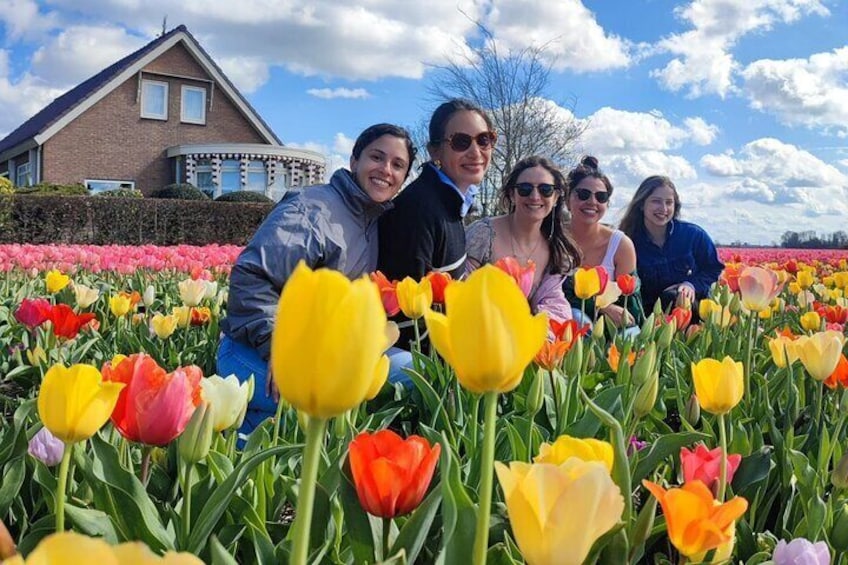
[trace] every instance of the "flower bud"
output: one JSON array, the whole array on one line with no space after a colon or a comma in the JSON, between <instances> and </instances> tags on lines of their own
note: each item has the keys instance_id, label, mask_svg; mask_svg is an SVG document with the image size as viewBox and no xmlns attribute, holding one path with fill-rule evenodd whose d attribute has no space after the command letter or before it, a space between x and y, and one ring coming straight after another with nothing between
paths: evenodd
<instances>
[{"instance_id":1,"label":"flower bud","mask_svg":"<svg viewBox=\"0 0 848 565\"><path fill-rule=\"evenodd\" d=\"M830 540L837 554L848 552L848 503L843 503L834 513L834 517L833 526L831 532Z\"/></svg>"},{"instance_id":2,"label":"flower bud","mask_svg":"<svg viewBox=\"0 0 848 565\"><path fill-rule=\"evenodd\" d=\"M742 309L741 299L739 295L734 293L731 298L728 308L731 314L735 316L738 316Z\"/></svg>"},{"instance_id":3,"label":"flower bud","mask_svg":"<svg viewBox=\"0 0 848 565\"><path fill-rule=\"evenodd\" d=\"M539 368L534 375L527 393L526 404L526 411L531 421L540 410L543 404L544 398L544 377L546 370Z\"/></svg>"},{"instance_id":4,"label":"flower bud","mask_svg":"<svg viewBox=\"0 0 848 565\"><path fill-rule=\"evenodd\" d=\"M644 383L656 372L657 354L657 347L656 343L652 341L644 350L642 355L636 361L632 373L632 383L637 386L640 386Z\"/></svg>"},{"instance_id":5,"label":"flower bud","mask_svg":"<svg viewBox=\"0 0 848 565\"><path fill-rule=\"evenodd\" d=\"M654 372L652 376L645 382L641 385L636 394L634 401L634 413L637 418L641 418L652 411L656 402L658 394L658 385L659 381L657 372Z\"/></svg>"},{"instance_id":6,"label":"flower bud","mask_svg":"<svg viewBox=\"0 0 848 565\"><path fill-rule=\"evenodd\" d=\"M697 395L692 394L685 404L683 417L692 427L697 426L700 420L700 404Z\"/></svg>"},{"instance_id":7,"label":"flower bud","mask_svg":"<svg viewBox=\"0 0 848 565\"><path fill-rule=\"evenodd\" d=\"M153 285L148 285L143 293L142 300L146 308L150 308L154 302L155 296L155 289Z\"/></svg>"},{"instance_id":8,"label":"flower bud","mask_svg":"<svg viewBox=\"0 0 848 565\"><path fill-rule=\"evenodd\" d=\"M592 338L596 341L603 342L605 338L605 316L600 316L593 326L592 333Z\"/></svg>"},{"instance_id":9,"label":"flower bud","mask_svg":"<svg viewBox=\"0 0 848 565\"><path fill-rule=\"evenodd\" d=\"M63 457L66 446L61 440L56 437L44 426L33 436L28 445L28 453L33 457L44 463L46 466L51 467L60 463Z\"/></svg>"},{"instance_id":10,"label":"flower bud","mask_svg":"<svg viewBox=\"0 0 848 565\"><path fill-rule=\"evenodd\" d=\"M642 339L646 342L651 340L655 330L655 320L657 317L653 313L647 317L643 323L639 334Z\"/></svg>"},{"instance_id":11,"label":"flower bud","mask_svg":"<svg viewBox=\"0 0 848 565\"><path fill-rule=\"evenodd\" d=\"M564 369L567 376L572 377L579 375L582 369L583 355L583 340L578 338L565 358Z\"/></svg>"},{"instance_id":12,"label":"flower bud","mask_svg":"<svg viewBox=\"0 0 848 565\"><path fill-rule=\"evenodd\" d=\"M183 432L178 439L178 453L185 462L193 464L205 459L211 447L213 435L214 415L209 403L205 400L197 406L191 419Z\"/></svg>"},{"instance_id":13,"label":"flower bud","mask_svg":"<svg viewBox=\"0 0 848 565\"><path fill-rule=\"evenodd\" d=\"M597 360L594 348L590 348L586 357L586 367L587 371L593 371L595 367Z\"/></svg>"},{"instance_id":14,"label":"flower bud","mask_svg":"<svg viewBox=\"0 0 848 565\"><path fill-rule=\"evenodd\" d=\"M657 339L657 346L661 351L669 348L675 332L676 330L676 323L674 319L671 319L668 323L664 324L659 332Z\"/></svg>"},{"instance_id":15,"label":"flower bud","mask_svg":"<svg viewBox=\"0 0 848 565\"><path fill-rule=\"evenodd\" d=\"M848 452L846 452L840 459L835 466L831 474L831 482L834 487L843 489L848 487Z\"/></svg>"}]
</instances>

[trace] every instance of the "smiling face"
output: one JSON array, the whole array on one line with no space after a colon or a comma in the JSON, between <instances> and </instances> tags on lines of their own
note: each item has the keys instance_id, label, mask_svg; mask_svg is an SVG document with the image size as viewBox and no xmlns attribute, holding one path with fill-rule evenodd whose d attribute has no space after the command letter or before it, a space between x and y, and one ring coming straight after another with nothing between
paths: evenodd
<instances>
[{"instance_id":1,"label":"smiling face","mask_svg":"<svg viewBox=\"0 0 848 565\"><path fill-rule=\"evenodd\" d=\"M555 191L552 196L546 198L540 194L538 186L544 184L555 185L555 180L552 174L542 166L536 166L523 170L517 178L515 184L527 183L536 186L528 196L521 196L513 185L511 189L512 200L515 206L515 217L517 221L540 222L552 212L560 195L559 191Z\"/></svg>"},{"instance_id":2,"label":"smiling face","mask_svg":"<svg viewBox=\"0 0 848 565\"><path fill-rule=\"evenodd\" d=\"M375 140L365 147L358 158L351 157L350 168L358 184L369 196L375 202L381 203L389 200L395 196L402 186L409 168L409 152L404 139L391 135L383 135Z\"/></svg>"},{"instance_id":3,"label":"smiling face","mask_svg":"<svg viewBox=\"0 0 848 565\"><path fill-rule=\"evenodd\" d=\"M606 193L608 189L601 179L594 177L585 177L578 184L569 194L567 205L572 217L570 222L596 223L600 221L606 212L609 204L598 202L595 193ZM578 196L578 192L584 189L594 193L588 200L581 200Z\"/></svg>"},{"instance_id":4,"label":"smiling face","mask_svg":"<svg viewBox=\"0 0 848 565\"><path fill-rule=\"evenodd\" d=\"M447 123L445 130L444 139L429 149L432 160L441 162L441 169L457 186L463 192L472 184L479 184L483 179L491 158L492 148L481 149L475 140L465 151L457 151L451 148L447 141L453 134L462 133L475 137L490 130L486 122L478 112L462 110L453 114Z\"/></svg>"},{"instance_id":5,"label":"smiling face","mask_svg":"<svg viewBox=\"0 0 848 565\"><path fill-rule=\"evenodd\" d=\"M643 213L645 225L649 230L662 230L673 219L675 211L675 192L668 186L663 184L654 189L645 201L643 207Z\"/></svg>"}]
</instances>

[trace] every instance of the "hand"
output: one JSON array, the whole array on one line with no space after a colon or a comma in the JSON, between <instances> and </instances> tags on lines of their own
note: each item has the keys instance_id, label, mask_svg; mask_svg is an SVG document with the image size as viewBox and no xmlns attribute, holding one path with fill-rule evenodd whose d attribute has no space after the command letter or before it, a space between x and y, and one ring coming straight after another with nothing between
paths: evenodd
<instances>
[{"instance_id":1,"label":"hand","mask_svg":"<svg viewBox=\"0 0 848 565\"><path fill-rule=\"evenodd\" d=\"M279 391L273 378L272 368L269 362L267 373L265 391L266 396L272 397L275 402L279 403L280 397Z\"/></svg>"},{"instance_id":2,"label":"hand","mask_svg":"<svg viewBox=\"0 0 848 565\"><path fill-rule=\"evenodd\" d=\"M676 305L681 306L691 305L695 299L695 294L694 290L692 286L688 284L680 284L677 289L677 296Z\"/></svg>"}]
</instances>

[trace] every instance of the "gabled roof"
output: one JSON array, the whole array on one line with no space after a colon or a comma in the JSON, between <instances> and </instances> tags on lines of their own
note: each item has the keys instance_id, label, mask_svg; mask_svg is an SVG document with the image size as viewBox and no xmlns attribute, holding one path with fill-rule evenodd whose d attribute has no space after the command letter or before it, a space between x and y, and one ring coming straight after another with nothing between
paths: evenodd
<instances>
[{"instance_id":1,"label":"gabled roof","mask_svg":"<svg viewBox=\"0 0 848 565\"><path fill-rule=\"evenodd\" d=\"M93 105L180 41L226 94L269 144L283 145L279 139L187 29L184 25L180 25L103 70L57 98L0 141L0 160L4 160L23 150L40 145Z\"/></svg>"}]
</instances>

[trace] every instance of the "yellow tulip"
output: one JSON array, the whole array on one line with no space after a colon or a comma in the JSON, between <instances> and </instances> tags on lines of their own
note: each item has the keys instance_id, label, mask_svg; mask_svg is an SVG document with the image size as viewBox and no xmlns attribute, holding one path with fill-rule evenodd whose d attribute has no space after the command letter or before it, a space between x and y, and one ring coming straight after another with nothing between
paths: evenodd
<instances>
[{"instance_id":1,"label":"yellow tulip","mask_svg":"<svg viewBox=\"0 0 848 565\"><path fill-rule=\"evenodd\" d=\"M798 294L803 290L797 282L790 282L788 286L789 292L793 294L793 295L797 295Z\"/></svg>"},{"instance_id":2,"label":"yellow tulip","mask_svg":"<svg viewBox=\"0 0 848 565\"><path fill-rule=\"evenodd\" d=\"M178 552L170 551L161 557L152 552L143 542L128 542L117 545L111 551L119 563L129 565L203 565L203 561L194 555L186 552Z\"/></svg>"},{"instance_id":3,"label":"yellow tulip","mask_svg":"<svg viewBox=\"0 0 848 565\"><path fill-rule=\"evenodd\" d=\"M70 282L70 277L55 269L54 269L47 272L45 276L45 282L47 291L52 294L57 293L66 287Z\"/></svg>"},{"instance_id":4,"label":"yellow tulip","mask_svg":"<svg viewBox=\"0 0 848 565\"><path fill-rule=\"evenodd\" d=\"M207 281L200 279L196 280L190 279L186 279L178 283L178 288L180 296L185 306L191 307L196 306L202 301L207 291Z\"/></svg>"},{"instance_id":5,"label":"yellow tulip","mask_svg":"<svg viewBox=\"0 0 848 565\"><path fill-rule=\"evenodd\" d=\"M191 315L191 307L185 306L178 307L172 307L172 315L177 318L177 325L181 328L186 328L190 325Z\"/></svg>"},{"instance_id":6,"label":"yellow tulip","mask_svg":"<svg viewBox=\"0 0 848 565\"><path fill-rule=\"evenodd\" d=\"M119 294L112 296L109 301L110 309L114 316L119 317L119 318L127 314L131 308L131 302L129 297Z\"/></svg>"},{"instance_id":7,"label":"yellow tulip","mask_svg":"<svg viewBox=\"0 0 848 565\"><path fill-rule=\"evenodd\" d=\"M839 332L831 330L822 332L818 332L810 336L802 336L797 339L796 344L798 356L805 368L812 378L818 381L825 381L835 370L840 358L845 337Z\"/></svg>"},{"instance_id":8,"label":"yellow tulip","mask_svg":"<svg viewBox=\"0 0 848 565\"><path fill-rule=\"evenodd\" d=\"M768 340L768 344L772 357L773 361L778 368L783 368L794 363L798 358L798 354L795 340L785 336L779 336L776 338Z\"/></svg>"},{"instance_id":9,"label":"yellow tulip","mask_svg":"<svg viewBox=\"0 0 848 565\"><path fill-rule=\"evenodd\" d=\"M108 543L101 538L94 538L73 532L62 532L52 534L43 539L29 555L26 561L22 560L18 563L33 565L66 565L86 563L95 563L99 565L120 565L125 562L119 560L114 554Z\"/></svg>"},{"instance_id":10,"label":"yellow tulip","mask_svg":"<svg viewBox=\"0 0 848 565\"><path fill-rule=\"evenodd\" d=\"M703 359L697 363L692 363L691 367L696 394L702 409L713 414L726 414L741 401L744 391L744 370L741 362L737 362L728 356L721 361L709 358Z\"/></svg>"},{"instance_id":11,"label":"yellow tulip","mask_svg":"<svg viewBox=\"0 0 848 565\"><path fill-rule=\"evenodd\" d=\"M510 276L493 265L485 265L472 273L466 281L453 283L445 289L446 315L431 310L424 314L432 344L438 353L453 367L462 386L474 393L507 392L515 388L521 380L524 370L541 348L546 338L548 329L547 318L543 313L533 316L526 298Z\"/></svg>"},{"instance_id":12,"label":"yellow tulip","mask_svg":"<svg viewBox=\"0 0 848 565\"><path fill-rule=\"evenodd\" d=\"M430 279L425 277L419 283L409 276L397 283L396 290L398 304L401 310L407 318L416 319L421 318L430 307L433 301L433 294Z\"/></svg>"},{"instance_id":13,"label":"yellow tulip","mask_svg":"<svg viewBox=\"0 0 848 565\"><path fill-rule=\"evenodd\" d=\"M813 311L809 311L800 316L800 322L801 326L804 330L811 331L815 332L821 329L821 317L817 312Z\"/></svg>"},{"instance_id":14,"label":"yellow tulip","mask_svg":"<svg viewBox=\"0 0 848 565\"><path fill-rule=\"evenodd\" d=\"M735 527L735 521L744 514L748 506L747 500L738 496L722 504L715 500L709 489L699 480L689 481L679 488L665 489L658 485L643 479L643 485L656 497L662 508L669 539L682 555L687 556L697 563L702 561L696 557L703 556L708 550L719 548L732 540Z\"/></svg>"},{"instance_id":15,"label":"yellow tulip","mask_svg":"<svg viewBox=\"0 0 848 565\"><path fill-rule=\"evenodd\" d=\"M508 515L515 539L526 561L532 565L579 565L583 563L595 541L619 521L624 509L624 502L621 492L602 463L596 461L586 462L574 457L559 465L544 463L531 464L513 461L508 467L500 462L495 463L498 478L504 492Z\"/></svg>"},{"instance_id":16,"label":"yellow tulip","mask_svg":"<svg viewBox=\"0 0 848 565\"><path fill-rule=\"evenodd\" d=\"M580 267L574 273L574 293L580 300L586 300L604 291L609 276L603 267Z\"/></svg>"},{"instance_id":17,"label":"yellow tulip","mask_svg":"<svg viewBox=\"0 0 848 565\"><path fill-rule=\"evenodd\" d=\"M33 366L39 366L47 361L47 355L44 349L40 345L36 345L36 347L31 350L26 350L26 355L30 365Z\"/></svg>"},{"instance_id":18,"label":"yellow tulip","mask_svg":"<svg viewBox=\"0 0 848 565\"><path fill-rule=\"evenodd\" d=\"M388 359L383 353L387 347L386 329L387 320L377 286L366 277L351 281L339 273L325 269L310 270L302 261L294 270L283 290L279 301L271 346L271 369L281 396L295 408L317 418L327 418L339 415L375 396L387 379ZM351 335L351 330L356 332L355 340Z\"/></svg>"},{"instance_id":19,"label":"yellow tulip","mask_svg":"<svg viewBox=\"0 0 848 565\"><path fill-rule=\"evenodd\" d=\"M552 445L544 441L541 445L538 456L533 459L535 463L547 463L558 465L564 462L572 456L584 461L598 461L604 464L609 473L612 469L614 460L613 449L610 443L592 438L585 439L577 438L566 435L560 435Z\"/></svg>"},{"instance_id":20,"label":"yellow tulip","mask_svg":"<svg viewBox=\"0 0 848 565\"><path fill-rule=\"evenodd\" d=\"M100 292L98 289L79 284L74 284L73 288L77 305L82 309L88 308L90 306L99 298Z\"/></svg>"},{"instance_id":21,"label":"yellow tulip","mask_svg":"<svg viewBox=\"0 0 848 565\"><path fill-rule=\"evenodd\" d=\"M815 280L813 272L809 270L800 270L796 275L796 281L801 289L806 289L813 285Z\"/></svg>"},{"instance_id":22,"label":"yellow tulip","mask_svg":"<svg viewBox=\"0 0 848 565\"><path fill-rule=\"evenodd\" d=\"M150 324L153 331L159 339L166 339L172 335L176 329L180 318L172 314L170 315L165 315L158 313L152 317Z\"/></svg>"},{"instance_id":23,"label":"yellow tulip","mask_svg":"<svg viewBox=\"0 0 848 565\"><path fill-rule=\"evenodd\" d=\"M67 444L83 441L98 431L111 416L121 390L125 385L121 383L103 381L100 373L95 366L84 364L77 364L67 368L60 364L56 364L47 371L40 388L37 401L38 413L45 427L55 436Z\"/></svg>"},{"instance_id":24,"label":"yellow tulip","mask_svg":"<svg viewBox=\"0 0 848 565\"><path fill-rule=\"evenodd\" d=\"M833 276L834 278L834 283L837 288L842 289L848 288L848 272L845 271L835 272Z\"/></svg>"},{"instance_id":25,"label":"yellow tulip","mask_svg":"<svg viewBox=\"0 0 848 565\"><path fill-rule=\"evenodd\" d=\"M826 287L830 288L834 288L836 285L836 280L835 276L831 275L830 276L826 276L822 278L822 282Z\"/></svg>"}]
</instances>

